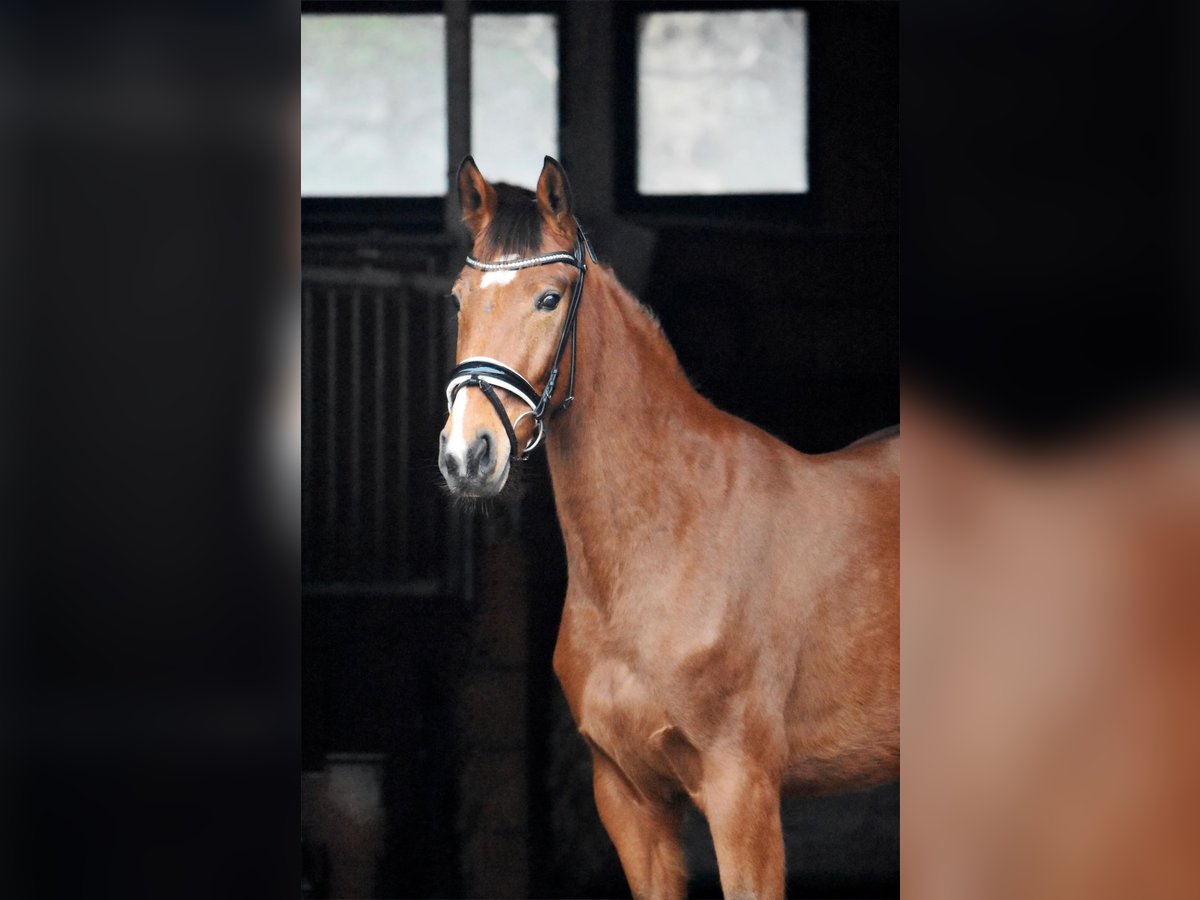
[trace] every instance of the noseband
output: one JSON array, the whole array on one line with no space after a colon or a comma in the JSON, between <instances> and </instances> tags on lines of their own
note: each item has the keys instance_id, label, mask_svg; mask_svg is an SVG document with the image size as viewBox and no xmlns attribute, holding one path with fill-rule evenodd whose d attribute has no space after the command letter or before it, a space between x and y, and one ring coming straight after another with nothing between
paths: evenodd
<instances>
[{"instance_id":1,"label":"noseband","mask_svg":"<svg viewBox=\"0 0 1200 900\"><path fill-rule=\"evenodd\" d=\"M567 395L551 415L565 411L573 402L576 367L576 320L585 282L588 256L594 256L584 233L577 227L576 241L572 252L561 251L504 262L482 262L470 256L466 258L467 265L483 272L514 271L541 265L564 263L579 268L579 274L574 284L564 323L545 388L539 395L527 379L503 363L487 357L469 357L458 364L452 372L446 390L448 410L452 410L456 394L464 387L478 387L494 408L509 438L512 459L522 460L541 443L545 432L544 421L555 391L561 361L569 337L571 346L571 365ZM511 422L494 388L502 388L520 400L530 408ZM537 432L523 450L519 450L515 430L520 421L527 416L533 417Z\"/></svg>"}]
</instances>

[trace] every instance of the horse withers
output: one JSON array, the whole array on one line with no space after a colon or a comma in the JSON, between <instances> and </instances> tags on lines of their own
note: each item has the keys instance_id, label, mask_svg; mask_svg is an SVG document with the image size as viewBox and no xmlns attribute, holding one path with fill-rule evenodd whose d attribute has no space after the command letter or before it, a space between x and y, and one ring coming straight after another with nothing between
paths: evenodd
<instances>
[{"instance_id":1,"label":"horse withers","mask_svg":"<svg viewBox=\"0 0 1200 900\"><path fill-rule=\"evenodd\" d=\"M894 779L899 772L899 436L871 436L835 453L805 456L747 422L717 409L691 387L657 322L595 257L573 215L567 176L548 156L534 192L487 182L469 156L458 171L458 192L474 248L456 282L459 362L448 385L449 418L441 435L439 466L452 491L478 497L501 491L513 463L544 441L568 560L568 587L553 665L593 761L595 802L636 897L682 897L687 883L679 831L686 803L692 800L709 821L725 896L781 897L786 877L780 814L780 792L822 793L863 788Z\"/></svg>"}]
</instances>

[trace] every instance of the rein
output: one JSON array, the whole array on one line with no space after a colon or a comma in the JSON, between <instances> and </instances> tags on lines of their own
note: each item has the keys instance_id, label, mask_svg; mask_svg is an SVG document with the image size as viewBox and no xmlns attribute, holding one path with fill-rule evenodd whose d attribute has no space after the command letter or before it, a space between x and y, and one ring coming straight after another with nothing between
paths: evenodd
<instances>
[{"instance_id":1,"label":"rein","mask_svg":"<svg viewBox=\"0 0 1200 900\"><path fill-rule=\"evenodd\" d=\"M469 357L458 364L452 372L446 390L448 410L452 410L456 395L463 387L478 387L493 406L509 438L512 458L521 461L542 442L545 432L544 421L556 388L560 365L569 337L571 346L571 368L566 396L552 414L557 415L569 408L573 401L576 369L576 330L577 314L583 292L589 255L594 258L591 247L581 228L577 228L576 242L571 252L560 251L506 262L484 262L467 255L466 265L484 272L515 271L536 266L561 263L571 265L580 270L574 283L564 323L545 388L540 395L526 378L500 361L486 357ZM530 408L511 422L494 388L504 389ZM533 417L537 432L523 450L519 449L515 431L517 425L527 416Z\"/></svg>"}]
</instances>

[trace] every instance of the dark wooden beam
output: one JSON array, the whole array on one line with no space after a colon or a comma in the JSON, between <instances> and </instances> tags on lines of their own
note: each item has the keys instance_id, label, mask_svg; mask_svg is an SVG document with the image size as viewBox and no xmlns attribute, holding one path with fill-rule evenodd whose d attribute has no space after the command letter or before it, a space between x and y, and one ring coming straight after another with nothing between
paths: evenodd
<instances>
[{"instance_id":1,"label":"dark wooden beam","mask_svg":"<svg viewBox=\"0 0 1200 900\"><path fill-rule=\"evenodd\" d=\"M471 150L471 18L468 0L444 0L446 48L447 94L447 136L448 160L445 223L447 234L459 239L462 234L461 218L454 179L459 163Z\"/></svg>"},{"instance_id":2,"label":"dark wooden beam","mask_svg":"<svg viewBox=\"0 0 1200 900\"><path fill-rule=\"evenodd\" d=\"M608 218L613 212L614 183L613 62L613 4L601 2L566 3L562 13L564 122L560 134L562 159L572 177L572 190L581 215L589 220Z\"/></svg>"}]
</instances>

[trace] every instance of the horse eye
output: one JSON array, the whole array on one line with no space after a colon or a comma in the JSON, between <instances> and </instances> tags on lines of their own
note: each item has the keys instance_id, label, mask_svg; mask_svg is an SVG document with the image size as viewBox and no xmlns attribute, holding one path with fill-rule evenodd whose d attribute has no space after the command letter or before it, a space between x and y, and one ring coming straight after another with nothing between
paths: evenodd
<instances>
[{"instance_id":1,"label":"horse eye","mask_svg":"<svg viewBox=\"0 0 1200 900\"><path fill-rule=\"evenodd\" d=\"M456 310L457 311L461 309L461 305L460 298L455 294L451 293L446 295L446 299L450 301L453 305Z\"/></svg>"},{"instance_id":2,"label":"horse eye","mask_svg":"<svg viewBox=\"0 0 1200 900\"><path fill-rule=\"evenodd\" d=\"M556 308L561 299L561 295L556 292L548 292L539 298L536 304L539 309L548 311Z\"/></svg>"}]
</instances>

